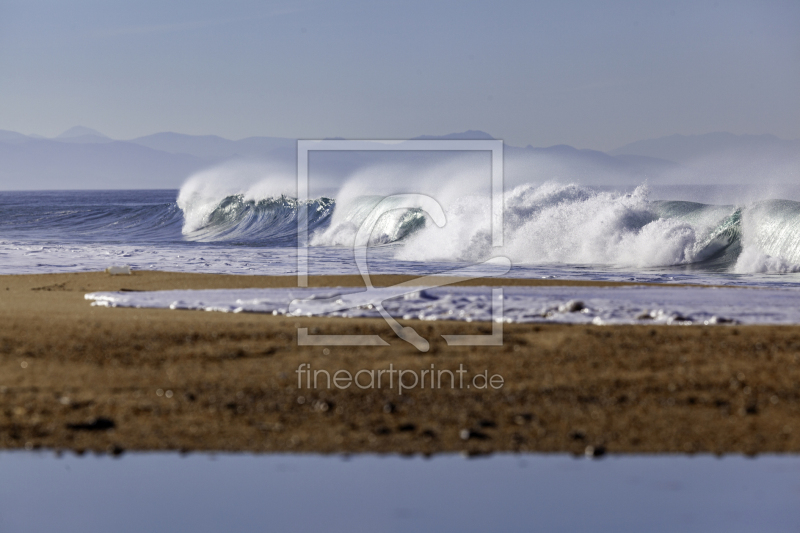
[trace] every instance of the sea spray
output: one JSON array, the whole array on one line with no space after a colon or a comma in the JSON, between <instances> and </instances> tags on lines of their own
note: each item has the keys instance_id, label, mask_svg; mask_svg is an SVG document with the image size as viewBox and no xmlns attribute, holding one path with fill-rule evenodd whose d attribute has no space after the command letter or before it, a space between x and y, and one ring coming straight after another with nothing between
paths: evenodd
<instances>
[{"instance_id":1,"label":"sea spray","mask_svg":"<svg viewBox=\"0 0 800 533\"><path fill-rule=\"evenodd\" d=\"M394 256L398 261L482 261L499 254L508 257L516 264L538 265L551 264L589 265L633 269L686 266L715 271L744 272L800 272L800 203L788 201L765 201L745 206L701 204L696 202L651 200L647 186L640 186L629 193L599 190L572 184L524 184L507 191L504 198L504 247L491 247L491 203L486 176L454 160L445 160L434 165L375 165L357 170L343 182L332 198L321 197L308 200L310 243L316 247L351 247L358 228L366 222L375 228L369 246L393 244ZM295 243L299 206L292 193L295 178L286 169L224 165L191 177L181 190L177 202L184 215L183 235L187 240L285 246ZM387 195L411 188L424 192L439 202L448 217L443 229L429 223L424 212L417 208L392 210L375 221L373 209Z\"/></svg>"},{"instance_id":2,"label":"sea spray","mask_svg":"<svg viewBox=\"0 0 800 533\"><path fill-rule=\"evenodd\" d=\"M481 260L493 253L507 256L517 263L561 263L645 267L687 264L705 259L732 243L721 241L711 242L708 236L734 208L717 209L713 215L691 221L683 217L663 218L659 215L657 202L649 201L647 188L643 185L630 194L594 191L578 186L549 183L538 187L527 185L518 187L507 193L505 200L504 225L505 247L495 250L491 249L488 206L474 199L464 199L449 216L448 225L442 230L428 228L414 235L398 253L398 258L409 260Z\"/></svg>"}]
</instances>

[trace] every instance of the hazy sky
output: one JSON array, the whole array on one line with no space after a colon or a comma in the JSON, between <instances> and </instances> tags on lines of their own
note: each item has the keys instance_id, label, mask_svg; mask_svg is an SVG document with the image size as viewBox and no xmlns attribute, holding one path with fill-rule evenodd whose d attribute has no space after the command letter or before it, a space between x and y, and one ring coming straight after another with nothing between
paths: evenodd
<instances>
[{"instance_id":1,"label":"hazy sky","mask_svg":"<svg viewBox=\"0 0 800 533\"><path fill-rule=\"evenodd\" d=\"M0 128L52 136L76 124L94 127L115 138L130 138L161 131L220 135L231 138L259 135L294 137L399 138L480 128L512 144L545 146L561 143L606 150L635 140L678 133L772 133L785 138L800 138L800 3L796 1L571 1L545 2L391 1L307 2L221 1L0 0Z\"/></svg>"}]
</instances>

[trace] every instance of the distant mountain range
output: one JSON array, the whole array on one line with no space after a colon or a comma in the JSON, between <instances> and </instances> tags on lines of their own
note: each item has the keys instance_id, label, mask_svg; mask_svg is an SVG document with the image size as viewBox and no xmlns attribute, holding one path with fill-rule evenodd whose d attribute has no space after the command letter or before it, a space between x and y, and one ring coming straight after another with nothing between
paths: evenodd
<instances>
[{"instance_id":1,"label":"distant mountain range","mask_svg":"<svg viewBox=\"0 0 800 533\"><path fill-rule=\"evenodd\" d=\"M115 140L91 128L76 126L51 139L0 130L0 190L53 189L98 189L179 188L185 179L199 170L228 161L241 159L277 161L294 166L296 158L296 140L276 137L255 137L233 140L211 135L201 136L164 132L129 140ZM735 135L726 132L690 136L678 135L636 142L608 152L580 149L565 145L546 147L523 147L505 146L507 184L553 180L599 185L632 185L648 180L652 183L746 183L750 180L775 180L786 183L800 183L800 141L782 140L770 135ZM454 139L493 139L487 132L473 130L441 136L419 136L419 140ZM341 167L341 172L350 171L361 163L354 153L350 161Z\"/></svg>"},{"instance_id":2,"label":"distant mountain range","mask_svg":"<svg viewBox=\"0 0 800 533\"><path fill-rule=\"evenodd\" d=\"M700 135L673 135L666 137L635 142L609 152L609 154L616 156L630 155L657 158L687 165L697 161L714 157L738 154L747 157L759 157L767 155L774 157L796 157L800 152L800 140L783 140L771 135L738 135L722 132L716 132Z\"/></svg>"}]
</instances>

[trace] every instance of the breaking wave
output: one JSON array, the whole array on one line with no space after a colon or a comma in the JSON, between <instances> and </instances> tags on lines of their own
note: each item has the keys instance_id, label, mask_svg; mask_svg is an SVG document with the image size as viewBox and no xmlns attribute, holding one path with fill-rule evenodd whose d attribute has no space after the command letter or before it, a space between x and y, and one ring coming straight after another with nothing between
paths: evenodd
<instances>
[{"instance_id":1,"label":"breaking wave","mask_svg":"<svg viewBox=\"0 0 800 533\"><path fill-rule=\"evenodd\" d=\"M372 227L369 246L387 246L386 252L398 260L421 262L456 261L479 262L495 256L506 256L515 264L543 265L556 264L633 268L688 269L734 273L800 273L800 203L786 200L767 200L744 205L715 205L697 202L652 200L644 185L627 194L554 183L536 186L523 184L505 193L503 247L492 247L491 206L489 196L471 190L462 195L441 195L446 222L441 228L423 209L403 198L377 194L334 194L318 197L301 204L291 193L270 187L213 190L195 185L182 188L177 199L171 191L82 193L32 193L24 198L8 194L0 199L0 235L7 242L183 243L280 247L295 246L299 213L308 213L310 245L317 247L351 247L361 226ZM380 203L388 211L379 216L375 208Z\"/></svg>"},{"instance_id":2,"label":"breaking wave","mask_svg":"<svg viewBox=\"0 0 800 533\"><path fill-rule=\"evenodd\" d=\"M414 261L480 261L502 254L518 264L582 264L640 268L675 267L744 273L755 272L800 272L800 203L783 200L762 201L748 206L713 205L684 201L650 201L647 186L641 186L631 193L601 192L580 186L549 183L541 186L522 185L506 193L504 201L504 247L492 248L489 197L474 194L455 198L444 207L448 222L440 228L419 208L390 210L379 217L373 209L386 197L379 195L356 196L340 203L326 196L308 201L310 241L312 246L352 246L357 230L364 222L373 227L370 245L394 245L396 259ZM278 244L296 239L298 201L285 195L246 199L246 194L237 194L197 206L179 202L185 217L183 233L189 240L232 240Z\"/></svg>"},{"instance_id":3,"label":"breaking wave","mask_svg":"<svg viewBox=\"0 0 800 533\"><path fill-rule=\"evenodd\" d=\"M182 233L190 240L204 242L222 241L249 244L295 244L298 227L298 217L302 204L307 208L309 231L314 231L328 222L335 204L334 200L324 197L301 204L297 199L285 196L258 200L246 199L243 194L226 196L203 217L191 224L192 213L190 209L184 209L185 221Z\"/></svg>"}]
</instances>

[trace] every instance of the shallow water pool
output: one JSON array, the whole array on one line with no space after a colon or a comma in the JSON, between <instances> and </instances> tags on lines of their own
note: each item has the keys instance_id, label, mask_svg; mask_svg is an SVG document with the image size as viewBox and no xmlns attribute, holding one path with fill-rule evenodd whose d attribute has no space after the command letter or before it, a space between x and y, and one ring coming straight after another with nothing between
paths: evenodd
<instances>
[{"instance_id":1,"label":"shallow water pool","mask_svg":"<svg viewBox=\"0 0 800 533\"><path fill-rule=\"evenodd\" d=\"M508 531L764 532L797 531L800 526L800 456L761 456L755 459L738 456L610 456L595 460L559 454L505 454L469 459L449 454L435 457L282 455L133 453L117 457L66 454L58 458L51 452L1 452L0 463L0 531L123 532L197 531L389 531Z\"/></svg>"}]
</instances>

